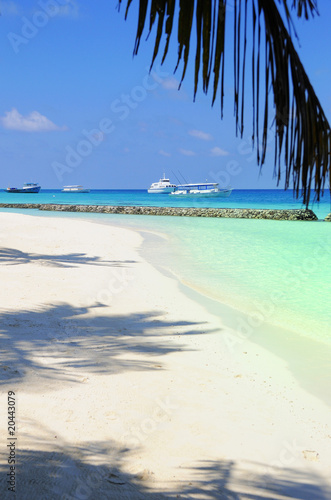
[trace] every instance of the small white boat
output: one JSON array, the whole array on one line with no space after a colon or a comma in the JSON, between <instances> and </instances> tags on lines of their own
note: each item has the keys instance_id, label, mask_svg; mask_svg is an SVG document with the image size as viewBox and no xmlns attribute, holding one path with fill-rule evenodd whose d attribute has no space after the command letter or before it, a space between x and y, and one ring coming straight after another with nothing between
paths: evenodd
<instances>
[{"instance_id":1,"label":"small white boat","mask_svg":"<svg viewBox=\"0 0 331 500\"><path fill-rule=\"evenodd\" d=\"M230 196L232 192L231 188L220 189L218 183L210 183L206 182L204 183L190 184L186 184L178 185L174 191L169 194L176 196L186 196L209 197L216 196L225 198Z\"/></svg>"},{"instance_id":2,"label":"small white boat","mask_svg":"<svg viewBox=\"0 0 331 500\"><path fill-rule=\"evenodd\" d=\"M63 193L89 193L90 191L90 189L86 189L82 187L84 186L78 185L73 185L71 186L64 186L62 190Z\"/></svg>"},{"instance_id":3,"label":"small white boat","mask_svg":"<svg viewBox=\"0 0 331 500\"><path fill-rule=\"evenodd\" d=\"M148 190L148 193L158 193L156 194L171 193L176 188L176 184L171 184L169 179L166 178L164 173L164 177L157 182L153 183L152 184Z\"/></svg>"},{"instance_id":4,"label":"small white boat","mask_svg":"<svg viewBox=\"0 0 331 500\"><path fill-rule=\"evenodd\" d=\"M39 192L41 188L42 187L35 183L25 183L22 188L12 188L8 187L6 190L6 192L11 193L39 193Z\"/></svg>"}]
</instances>

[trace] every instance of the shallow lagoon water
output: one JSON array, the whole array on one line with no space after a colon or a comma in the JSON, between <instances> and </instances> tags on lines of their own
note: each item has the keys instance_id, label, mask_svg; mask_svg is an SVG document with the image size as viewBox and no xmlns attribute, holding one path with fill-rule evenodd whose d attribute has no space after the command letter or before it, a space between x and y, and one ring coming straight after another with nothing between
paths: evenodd
<instances>
[{"instance_id":1,"label":"shallow lagoon water","mask_svg":"<svg viewBox=\"0 0 331 500\"><path fill-rule=\"evenodd\" d=\"M312 222L233 219L139 216L42 212L25 210L21 213L33 213L39 216L76 217L106 223L125 225L142 231L150 231L167 235L169 246L157 240L146 239L145 249L155 263L169 269L184 283L210 297L272 325L284 327L296 333L324 343L331 343L331 307L331 268L330 263L331 241L331 224L321 220ZM99 191L86 194L67 195L54 190L48 190L35 195L12 195L0 192L0 201L51 203L149 205L193 206L192 200L173 198L167 195L149 195L144 191ZM293 193L276 190L254 191L235 191L226 199L202 199L195 202L195 206L216 206L258 208L301 208L301 204L293 198ZM321 204L312 207L320 219L331 212L327 196ZM24 201L13 199L23 197Z\"/></svg>"},{"instance_id":2,"label":"shallow lagoon water","mask_svg":"<svg viewBox=\"0 0 331 500\"><path fill-rule=\"evenodd\" d=\"M330 264L331 250L331 228L328 223L318 222L302 222L232 219L219 219L129 216L110 216L109 223L122 224L136 229L166 233L169 244L165 245L163 240L146 240L145 249L150 259L159 266L170 269L183 283L208 296L254 317L262 318L263 322L281 327L319 341L331 344L331 309L331 268Z\"/></svg>"},{"instance_id":3,"label":"shallow lagoon water","mask_svg":"<svg viewBox=\"0 0 331 500\"><path fill-rule=\"evenodd\" d=\"M220 301L259 318L268 323L277 325L318 340L331 343L330 325L331 321L330 305L331 301L331 268L330 264L331 240L330 228L321 223L256 220L227 219L190 220L186 219L179 222L178 226L172 232L175 244L179 249L175 264L176 272L187 284Z\"/></svg>"}]
</instances>

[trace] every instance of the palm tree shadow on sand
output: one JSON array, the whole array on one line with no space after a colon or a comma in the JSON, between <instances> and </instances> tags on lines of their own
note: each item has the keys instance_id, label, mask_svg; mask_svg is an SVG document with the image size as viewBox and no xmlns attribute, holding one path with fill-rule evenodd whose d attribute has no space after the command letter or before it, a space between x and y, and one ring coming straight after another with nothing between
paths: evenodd
<instances>
[{"instance_id":1,"label":"palm tree shadow on sand","mask_svg":"<svg viewBox=\"0 0 331 500\"><path fill-rule=\"evenodd\" d=\"M184 321L169 322L159 319L162 312L157 311L127 315L102 315L102 305L95 305L90 308L83 307L79 308L63 304L50 306L36 310L29 310L18 312L0 312L0 334L2 354L2 361L0 365L0 384L20 383L28 376L33 376L53 382L64 381L77 382L75 373L114 374L126 371L161 370L160 357L179 350L188 350L187 346L180 342L173 344L167 341L167 337L181 334L190 335L202 334L201 325ZM86 316L91 308L98 309L98 315ZM144 355L144 360L139 360L136 355L140 353ZM206 325L205 333L212 333L211 329Z\"/></svg>"},{"instance_id":2,"label":"palm tree shadow on sand","mask_svg":"<svg viewBox=\"0 0 331 500\"><path fill-rule=\"evenodd\" d=\"M127 464L137 464L143 443L137 447L125 448L119 442L81 442L74 445L66 442L52 430L31 419L24 419L24 427L29 429L27 436L22 428L19 435L22 444L16 448L20 463L17 469L16 498L20 500L48 499L53 500L121 499L148 500L185 498L210 500L214 499L233 500L247 499L264 500L270 499L325 500L331 497L323 492L323 479L311 475L306 476L289 468L277 469L257 463L238 463L229 460L207 461L188 461L179 469L176 460L176 442L171 449L171 456L167 456L167 463L173 468L177 476L163 483L153 471L153 462L148 469L128 471ZM11 390L15 385L20 391L20 382L28 382L29 390L33 391L33 385L47 383L47 390L52 389L52 381L60 382L81 383L75 372L86 371L93 374L116 374L128 371L142 371L163 370L161 359L178 350L189 349L179 338L174 344L167 341L168 336L212 333L208 325L181 321L175 324L159 319L162 312L133 314L128 316L106 316L98 306L99 316L87 317L88 308L75 308L66 304L44 307L38 311L26 311L0 314L0 334L2 353L0 368L0 381L4 390ZM7 490L8 464L6 459L0 466L2 485L1 499L13 499L13 493ZM144 361L139 360L136 353L144 353Z\"/></svg>"},{"instance_id":3,"label":"palm tree shadow on sand","mask_svg":"<svg viewBox=\"0 0 331 500\"><path fill-rule=\"evenodd\" d=\"M19 251L21 250L10 248L0 248L0 265L9 265L34 264L55 267L76 267L80 265L88 265L105 266L120 267L135 263L135 261L129 260L117 261L101 259L100 257L94 256L89 256L85 253L55 254L38 254Z\"/></svg>"},{"instance_id":4,"label":"palm tree shadow on sand","mask_svg":"<svg viewBox=\"0 0 331 500\"><path fill-rule=\"evenodd\" d=\"M37 500L46 498L50 500L95 500L99 499L120 500L196 499L209 500L272 500L278 499L311 500L328 500L329 495L323 491L323 481L316 475L310 476L291 469L284 471L268 469L268 473L263 473L262 464L245 462L240 464L230 460L206 461L192 463L186 470L194 474L194 480L185 479L185 471L175 479L168 480L165 487L155 482L152 463L150 469L137 470L133 473L127 470L126 463L132 452L113 441L102 444L98 442L90 442L82 446L73 447L57 440L54 434L50 440L42 443L45 451L26 449L19 449L19 466L16 470L16 498L20 500ZM12 491L8 491L8 473L6 465L2 463L0 470L3 500L11 499L15 496ZM169 457L169 463L176 457Z\"/></svg>"}]
</instances>

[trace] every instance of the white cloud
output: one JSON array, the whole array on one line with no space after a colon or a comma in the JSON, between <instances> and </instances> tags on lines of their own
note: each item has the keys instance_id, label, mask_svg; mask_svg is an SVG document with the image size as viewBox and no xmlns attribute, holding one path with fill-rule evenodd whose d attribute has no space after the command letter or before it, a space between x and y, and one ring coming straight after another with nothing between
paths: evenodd
<instances>
[{"instance_id":1,"label":"white cloud","mask_svg":"<svg viewBox=\"0 0 331 500\"><path fill-rule=\"evenodd\" d=\"M60 17L65 17L74 18L78 17L79 13L79 6L75 0L70 0L67 5L63 6L58 6L58 10L56 15Z\"/></svg>"},{"instance_id":2,"label":"white cloud","mask_svg":"<svg viewBox=\"0 0 331 500\"><path fill-rule=\"evenodd\" d=\"M187 133L192 136L198 138L202 140L207 140L205 141L212 140L213 138L211 135L211 134L198 130L191 130Z\"/></svg>"},{"instance_id":3,"label":"white cloud","mask_svg":"<svg viewBox=\"0 0 331 500\"><path fill-rule=\"evenodd\" d=\"M61 5L60 0L56 0L53 2L43 2L47 8L43 9L38 2L38 7L33 11L29 10L30 15L42 12L50 17L59 17L74 18L78 17L79 13L79 6L76 0L67 0L67 5ZM15 16L22 15L24 12L22 6L19 5L19 3L11 0L3 0L0 4L0 12L2 16ZM33 23L33 16L31 20Z\"/></svg>"},{"instance_id":4,"label":"white cloud","mask_svg":"<svg viewBox=\"0 0 331 500\"><path fill-rule=\"evenodd\" d=\"M164 80L163 79L161 84L164 89L169 90L178 90L179 85L180 83L176 78L172 77Z\"/></svg>"},{"instance_id":5,"label":"white cloud","mask_svg":"<svg viewBox=\"0 0 331 500\"><path fill-rule=\"evenodd\" d=\"M212 156L227 156L229 153L226 151L218 147L215 147L210 150L211 157Z\"/></svg>"},{"instance_id":6,"label":"white cloud","mask_svg":"<svg viewBox=\"0 0 331 500\"><path fill-rule=\"evenodd\" d=\"M196 154L196 153L190 150L180 149L179 148L179 152L184 155L187 156L195 156Z\"/></svg>"},{"instance_id":7,"label":"white cloud","mask_svg":"<svg viewBox=\"0 0 331 500\"><path fill-rule=\"evenodd\" d=\"M171 154L163 150L161 150L160 149L159 154L164 156L169 157L171 156Z\"/></svg>"},{"instance_id":8,"label":"white cloud","mask_svg":"<svg viewBox=\"0 0 331 500\"><path fill-rule=\"evenodd\" d=\"M2 1L0 7L1 11L1 15L6 16L15 16L20 14L20 9L18 5L15 2L11 1Z\"/></svg>"},{"instance_id":9,"label":"white cloud","mask_svg":"<svg viewBox=\"0 0 331 500\"><path fill-rule=\"evenodd\" d=\"M14 130L33 132L43 131L47 131L66 130L67 128L66 126L60 127L55 124L46 117L42 115L37 111L33 111L25 117L19 113L17 109L13 108L12 110L5 112L5 117L0 117L0 121L3 127L7 129Z\"/></svg>"}]
</instances>

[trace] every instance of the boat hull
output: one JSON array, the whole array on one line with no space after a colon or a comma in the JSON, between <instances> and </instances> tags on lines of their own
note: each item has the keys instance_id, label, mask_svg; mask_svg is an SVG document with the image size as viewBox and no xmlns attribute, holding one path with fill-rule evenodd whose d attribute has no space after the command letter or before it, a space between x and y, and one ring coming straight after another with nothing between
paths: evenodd
<instances>
[{"instance_id":1,"label":"boat hull","mask_svg":"<svg viewBox=\"0 0 331 500\"><path fill-rule=\"evenodd\" d=\"M60 191L63 193L89 193L90 191L91 190L87 188L83 188L83 186L79 185L72 185L68 186L64 186L62 190Z\"/></svg>"},{"instance_id":2,"label":"boat hull","mask_svg":"<svg viewBox=\"0 0 331 500\"><path fill-rule=\"evenodd\" d=\"M226 198L230 196L232 191L232 190L218 190L210 191L204 190L202 191L194 190L192 191L180 191L169 193L173 196L182 197L195 197L199 198L204 197L215 197Z\"/></svg>"},{"instance_id":3,"label":"boat hull","mask_svg":"<svg viewBox=\"0 0 331 500\"><path fill-rule=\"evenodd\" d=\"M18 189L20 188L7 188L6 191L8 193L39 193L39 192L41 188L39 185L38 187L26 188Z\"/></svg>"},{"instance_id":4,"label":"boat hull","mask_svg":"<svg viewBox=\"0 0 331 500\"><path fill-rule=\"evenodd\" d=\"M65 193L89 193L90 191L90 189L83 189L81 190L63 190L60 192Z\"/></svg>"},{"instance_id":5,"label":"boat hull","mask_svg":"<svg viewBox=\"0 0 331 500\"><path fill-rule=\"evenodd\" d=\"M148 189L148 193L155 194L168 194L174 191L174 187L169 187L165 188L152 188Z\"/></svg>"}]
</instances>

